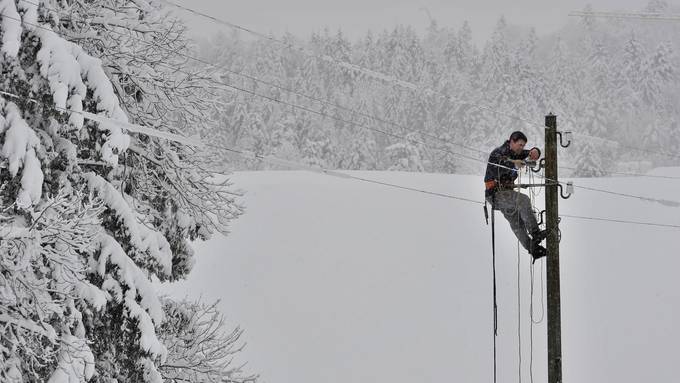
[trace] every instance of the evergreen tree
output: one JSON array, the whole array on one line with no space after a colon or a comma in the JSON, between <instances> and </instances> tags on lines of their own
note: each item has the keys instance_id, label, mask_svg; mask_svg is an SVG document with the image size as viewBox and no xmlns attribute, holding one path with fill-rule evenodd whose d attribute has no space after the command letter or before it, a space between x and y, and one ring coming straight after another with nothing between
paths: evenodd
<instances>
[{"instance_id":1,"label":"evergreen tree","mask_svg":"<svg viewBox=\"0 0 680 383\"><path fill-rule=\"evenodd\" d=\"M525 130L531 137L540 135L541 129L512 116L541 123L544 114L551 112L557 113L564 129L624 143L646 131L658 131L659 143L670 135L671 121L679 115L678 79L674 71L679 61L672 53L675 48L671 42L650 50L650 44L661 33L657 27L637 28L632 36L629 24L601 23L594 18L583 18L580 26L570 26L561 31L562 37L554 44L553 37L539 38L534 31L517 35L502 17L481 54L472 42L470 28L466 22L456 33L433 22L424 35L418 36L409 26L400 26L365 37L351 45L341 32L331 33L327 30L313 34L306 44L315 53L347 62L343 64L302 54L297 50L276 47L262 63L276 61L276 55L283 56L283 71L262 72L264 76L275 73L271 80L305 94L388 120L385 125L335 107L281 90L271 94L298 105L347 120L353 120L387 130L388 135L373 133L366 136L371 145L361 146L361 128L279 105L250 96L239 96L252 116L258 115L256 129L243 129L241 145L262 148L264 154L280 151L282 136L294 143L287 155L330 166L346 167L369 166L363 154L370 146L378 168L389 168L392 164L387 148L395 144L389 133L402 135L416 131L424 134L450 138L489 151L511 130ZM427 170L456 169L462 172L480 172L479 166L467 161L453 160L436 149L421 155ZM611 156L642 157L644 153L631 154L620 148L611 149ZM347 69L352 62L376 72L376 76ZM572 148L567 156L572 163L589 153ZM247 47L241 55L248 63L250 51L266 52ZM233 109L225 108L223 114L232 117ZM430 146L445 145L442 141L432 140ZM249 74L260 76L255 67ZM464 150L452 145L451 151ZM478 155L466 149L465 154ZM552 54L544 54L549 47Z\"/></svg>"},{"instance_id":2,"label":"evergreen tree","mask_svg":"<svg viewBox=\"0 0 680 383\"><path fill-rule=\"evenodd\" d=\"M424 171L424 166L421 151L423 150L422 145L418 144L418 135L415 133L411 133L406 136L406 140L389 146L385 149L390 162L388 170L397 171L403 171L420 172Z\"/></svg>"},{"instance_id":3,"label":"evergreen tree","mask_svg":"<svg viewBox=\"0 0 680 383\"><path fill-rule=\"evenodd\" d=\"M642 47L633 33L626 43L624 47L624 51L622 57L622 72L627 81L626 87L627 89L626 94L628 94L636 96L641 94L643 99L648 99L651 94L645 95L646 91L650 91L650 89L643 89L643 82L645 82L646 71L645 58L646 55Z\"/></svg>"},{"instance_id":4,"label":"evergreen tree","mask_svg":"<svg viewBox=\"0 0 680 383\"><path fill-rule=\"evenodd\" d=\"M87 5L50 2L38 6L28 2L3 0L0 5L4 13L22 21L3 19L0 30L3 37L0 87L20 97L0 96L0 198L2 202L0 248L3 255L0 266L6 282L0 289L0 380L53 382L104 381L161 381L157 366L168 354L157 333L164 312L150 279L168 280L185 276L193 261L188 239L208 238L213 231L226 231L226 224L242 212L230 195L227 185L216 185L206 178L213 175L192 160L201 155L183 145L124 131L129 121L163 130L171 130L168 122L197 121L198 112L179 78L159 78L163 71L152 66L160 58L176 64L176 57L149 47L137 58L143 65L123 66L121 56L128 48L106 40L116 35L131 44L144 44L114 31L140 31L153 38L155 28L168 24L160 9L131 2L103 2ZM153 89L159 89L187 103L182 108L154 97ZM182 30L170 30L165 37L175 38L177 52L185 49ZM86 121L80 111L103 116ZM77 34L80 45L68 41ZM105 23L96 22L116 14Z\"/></svg>"}]
</instances>

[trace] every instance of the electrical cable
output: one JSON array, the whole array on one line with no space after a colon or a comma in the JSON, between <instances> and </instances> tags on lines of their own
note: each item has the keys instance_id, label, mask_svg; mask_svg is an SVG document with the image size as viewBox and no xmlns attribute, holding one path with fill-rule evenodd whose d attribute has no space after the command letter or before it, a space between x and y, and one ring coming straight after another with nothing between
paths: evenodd
<instances>
[{"instance_id":1,"label":"electrical cable","mask_svg":"<svg viewBox=\"0 0 680 383\"><path fill-rule=\"evenodd\" d=\"M200 17L208 19L219 24L225 25L233 29L243 31L258 37L264 39L277 43L291 50L296 50L310 57L337 64L344 68L360 72L379 80L389 82L411 90L418 90L439 95L451 100L449 95L430 89L424 89L416 84L403 80L399 79L394 76L385 74L344 61L328 55L319 55L314 53L303 47L278 39L239 25L204 13L188 7L181 5L169 0L161 0L162 2ZM486 105L464 101L459 101L460 104L471 105L498 115L502 115L526 123L527 125L536 127L543 129L544 127L530 120L514 115L502 112ZM596 138L617 143L618 145L634 150L641 150L645 152L650 152L644 149L625 146L616 141L587 135L578 133L574 133L585 137ZM680 158L677 154L663 153L665 155Z\"/></svg>"},{"instance_id":2,"label":"electrical cable","mask_svg":"<svg viewBox=\"0 0 680 383\"><path fill-rule=\"evenodd\" d=\"M628 194L612 192L607 190L593 188L589 188L578 186L574 186L588 190L602 192L647 201L660 202L667 205L670 203L676 205L680 205L676 201L660 200L646 197L642 197ZM263 96L273 101L287 104L292 107L302 108L312 113L316 113L329 118L333 118L335 117L307 108L298 106L294 104L286 103L271 97ZM490 164L499 168L509 168L505 166L491 163L471 157L463 155L445 149L443 150L451 154L479 162ZM397 138L406 139L405 137L374 129L374 130ZM365 127L363 125L341 119L335 118L341 121L361 127ZM257 93L235 87L235 89L254 94ZM91 118L101 119L101 116L89 114ZM612 220L614 222L632 223L632 221ZM0 15L22 22L22 21L0 13ZM38 25L34 25L57 34L58 33ZM138 126L139 127L149 130L149 128ZM674 227L674 225L663 225L666 226ZM135 125L129 124L130 128ZM423 143L424 146L430 146L424 143ZM11 94L7 92L2 92L6 94ZM371 129L369 126L365 128ZM117 120L116 123L120 123ZM184 140L188 140L185 137ZM544 177L546 180L550 180ZM80 113L84 114L85 112Z\"/></svg>"},{"instance_id":3,"label":"electrical cable","mask_svg":"<svg viewBox=\"0 0 680 383\"><path fill-rule=\"evenodd\" d=\"M211 82L220 84L234 90L250 94L270 101L275 102L311 113L318 115L361 128L373 131L390 137L408 141L419 144L432 149L441 151L445 153L465 159L498 167L509 169L508 167L498 164L494 164L474 157L451 151L447 148L437 147L431 145L423 141L408 138L400 135L375 128L321 112L302 106L258 93L244 88L238 87L223 81L211 80ZM634 198L649 202L656 202L667 206L680 207L680 202L639 196L594 188L588 188L574 185L574 187L592 191L606 193L628 198ZM190 73L163 63L158 64L183 73L190 74ZM49 31L64 37L66 37L48 28L44 28L39 25L23 22ZM0 16L2 16L22 22L21 20L0 13ZM548 179L544 177L547 180L557 182L557 181Z\"/></svg>"}]
</instances>

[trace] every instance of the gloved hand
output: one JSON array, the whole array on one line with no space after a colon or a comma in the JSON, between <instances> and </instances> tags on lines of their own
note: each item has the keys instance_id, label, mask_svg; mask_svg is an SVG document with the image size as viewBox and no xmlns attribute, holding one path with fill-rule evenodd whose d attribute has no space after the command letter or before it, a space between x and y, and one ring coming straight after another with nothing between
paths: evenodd
<instances>
[{"instance_id":1,"label":"gloved hand","mask_svg":"<svg viewBox=\"0 0 680 383\"><path fill-rule=\"evenodd\" d=\"M511 162L513 162L516 168L519 169L525 166L525 162L522 160L511 160Z\"/></svg>"}]
</instances>

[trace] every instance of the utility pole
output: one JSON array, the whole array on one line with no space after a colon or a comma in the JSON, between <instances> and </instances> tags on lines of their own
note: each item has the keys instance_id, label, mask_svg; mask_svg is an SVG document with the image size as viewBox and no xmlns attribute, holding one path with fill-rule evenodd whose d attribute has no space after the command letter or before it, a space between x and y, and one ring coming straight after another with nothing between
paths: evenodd
<instances>
[{"instance_id":1,"label":"utility pole","mask_svg":"<svg viewBox=\"0 0 680 383\"><path fill-rule=\"evenodd\" d=\"M560 195L558 177L557 154L557 139L556 116L551 114L545 117L545 161L546 197L545 204L546 208L547 250L547 303L548 379L548 383L562 383L561 322L560 283L559 250L559 225L558 202Z\"/></svg>"}]
</instances>

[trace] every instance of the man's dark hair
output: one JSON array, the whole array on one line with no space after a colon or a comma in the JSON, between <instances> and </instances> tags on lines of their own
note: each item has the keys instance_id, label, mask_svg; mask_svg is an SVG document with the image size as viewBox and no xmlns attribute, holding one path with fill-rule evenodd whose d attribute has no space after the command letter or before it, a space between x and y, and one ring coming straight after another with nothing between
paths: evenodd
<instances>
[{"instance_id":1,"label":"man's dark hair","mask_svg":"<svg viewBox=\"0 0 680 383\"><path fill-rule=\"evenodd\" d=\"M512 142L514 142L518 140L522 140L526 142L528 142L528 140L526 136L523 132L519 131L516 131L512 133L509 140Z\"/></svg>"}]
</instances>

